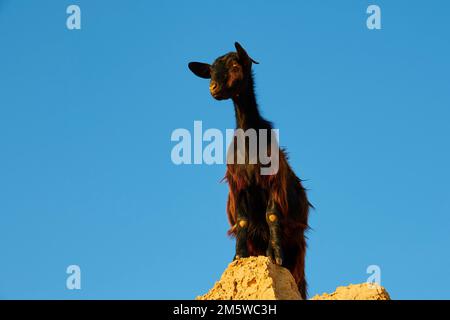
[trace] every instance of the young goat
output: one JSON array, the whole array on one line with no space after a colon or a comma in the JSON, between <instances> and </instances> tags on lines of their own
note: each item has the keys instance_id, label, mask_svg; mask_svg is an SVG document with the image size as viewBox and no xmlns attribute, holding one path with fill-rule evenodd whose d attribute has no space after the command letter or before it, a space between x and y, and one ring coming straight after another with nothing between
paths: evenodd
<instances>
[{"instance_id":1,"label":"young goat","mask_svg":"<svg viewBox=\"0 0 450 320\"><path fill-rule=\"evenodd\" d=\"M289 269L295 278L302 298L306 300L307 292L307 286L304 273L306 244L305 233L308 228L308 216L310 205L300 179L295 174L290 167L285 152L277 147L279 165L277 173L270 175L262 175L260 171L262 166L259 160L254 164L248 162L249 156L247 146L244 141L245 147L245 160L244 164L228 163L225 177L229 185L229 194L227 204L227 213L231 228L228 233L236 237L236 252L235 259L242 257L265 255L269 257L276 263ZM205 63L193 62L189 63L189 69L196 75L202 78L211 79L209 88L212 96L217 100L232 99L234 104L237 128L246 131L250 129L258 130L265 129L270 133L273 126L260 115L255 96L252 69L252 63L256 63L246 52L237 41L235 45L237 52L231 52L216 59L212 65ZM237 141L235 136L234 146L236 149ZM268 145L272 142L269 138Z\"/></svg>"}]
</instances>

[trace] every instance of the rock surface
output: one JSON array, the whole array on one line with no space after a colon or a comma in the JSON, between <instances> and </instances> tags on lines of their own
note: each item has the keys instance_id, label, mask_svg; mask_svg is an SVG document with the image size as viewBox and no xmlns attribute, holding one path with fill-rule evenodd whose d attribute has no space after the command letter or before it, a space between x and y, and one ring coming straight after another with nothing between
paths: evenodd
<instances>
[{"instance_id":1,"label":"rock surface","mask_svg":"<svg viewBox=\"0 0 450 320\"><path fill-rule=\"evenodd\" d=\"M387 291L381 286L375 284L364 283L358 284L338 287L335 292L330 294L326 293L319 295L314 296L311 300L390 300L390 297Z\"/></svg>"},{"instance_id":2,"label":"rock surface","mask_svg":"<svg viewBox=\"0 0 450 320\"><path fill-rule=\"evenodd\" d=\"M209 292L196 298L198 300L301 300L295 281L289 270L272 263L267 257L260 256L239 259L230 263L220 279ZM373 284L364 283L342 287L338 287L335 292L330 294L326 293L314 296L311 300L390 300L389 294L383 287Z\"/></svg>"},{"instance_id":3,"label":"rock surface","mask_svg":"<svg viewBox=\"0 0 450 320\"><path fill-rule=\"evenodd\" d=\"M196 298L199 300L300 300L301 298L294 279L289 270L274 264L266 257L259 256L239 259L232 262L225 271L220 279L208 293Z\"/></svg>"}]
</instances>

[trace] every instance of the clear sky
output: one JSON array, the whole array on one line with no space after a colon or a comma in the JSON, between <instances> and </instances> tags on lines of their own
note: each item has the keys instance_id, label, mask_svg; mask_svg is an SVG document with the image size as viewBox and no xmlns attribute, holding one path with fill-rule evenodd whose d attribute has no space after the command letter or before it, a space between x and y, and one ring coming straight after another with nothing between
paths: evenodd
<instances>
[{"instance_id":1,"label":"clear sky","mask_svg":"<svg viewBox=\"0 0 450 320\"><path fill-rule=\"evenodd\" d=\"M450 147L450 47L449 2L445 0L347 1L176 1L0 0L0 298L104 299L109 298L142 299L193 298L211 288L233 256L235 243L225 235L228 228L225 209L228 186L220 181L225 171L225 165L174 165L171 160L171 132L178 128L193 129L194 120L202 120L204 128L228 129L234 127L234 112L230 101L219 102L210 98L207 81L192 76L186 64L193 60L212 62L216 57L234 49L233 44L237 39L260 64L254 67L258 98L263 115L279 128L281 144L289 150L292 167L305 182L316 210L311 213L307 270L310 295L334 290L336 286L367 281L366 267L377 264L381 269L381 282L395 299L450 298ZM66 29L66 7L72 3L81 6L82 30ZM382 13L382 30L367 30L366 23L368 4L380 5ZM80 265L82 290L66 290L67 265Z\"/></svg>"}]
</instances>

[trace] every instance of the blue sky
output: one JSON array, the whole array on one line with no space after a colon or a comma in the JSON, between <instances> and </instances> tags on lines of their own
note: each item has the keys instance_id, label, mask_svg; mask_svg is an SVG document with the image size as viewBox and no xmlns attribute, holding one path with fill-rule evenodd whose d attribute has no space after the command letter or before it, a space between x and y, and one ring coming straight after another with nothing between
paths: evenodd
<instances>
[{"instance_id":1,"label":"blue sky","mask_svg":"<svg viewBox=\"0 0 450 320\"><path fill-rule=\"evenodd\" d=\"M0 0L0 298L55 299L190 299L209 290L234 255L234 242L226 236L227 222L225 211L227 185L219 182L225 173L224 165L195 165L175 166L170 159L172 131L177 128L193 129L194 120L203 120L203 128L234 128L234 112L230 101L218 102L209 97L207 82L191 75L186 64L193 60L210 62L218 56L232 50L234 41L238 40L260 65L254 67L258 98L263 114L280 129L281 144L289 149L292 167L305 182L316 210L311 213L307 270L310 295L334 290L336 286L367 281L366 267L377 264L381 269L381 281L394 299L449 299L450 191L450 125L450 44L448 19L449 1L288 1L276 4L258 1L128 1L22 1ZM72 3L82 7L82 30L70 31L66 28L66 7ZM371 31L366 28L366 9L369 4L378 4L382 11L382 30ZM66 268L73 263L82 267L82 290L66 290Z\"/></svg>"}]
</instances>

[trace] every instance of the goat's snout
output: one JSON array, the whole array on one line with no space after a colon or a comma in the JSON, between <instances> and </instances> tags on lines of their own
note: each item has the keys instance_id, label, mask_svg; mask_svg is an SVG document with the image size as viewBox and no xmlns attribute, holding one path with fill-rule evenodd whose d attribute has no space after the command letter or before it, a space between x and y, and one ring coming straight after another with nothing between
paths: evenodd
<instances>
[{"instance_id":1,"label":"goat's snout","mask_svg":"<svg viewBox=\"0 0 450 320\"><path fill-rule=\"evenodd\" d=\"M218 89L218 85L216 81L211 81L210 84L209 88L211 93L213 94L216 93L217 89Z\"/></svg>"}]
</instances>

